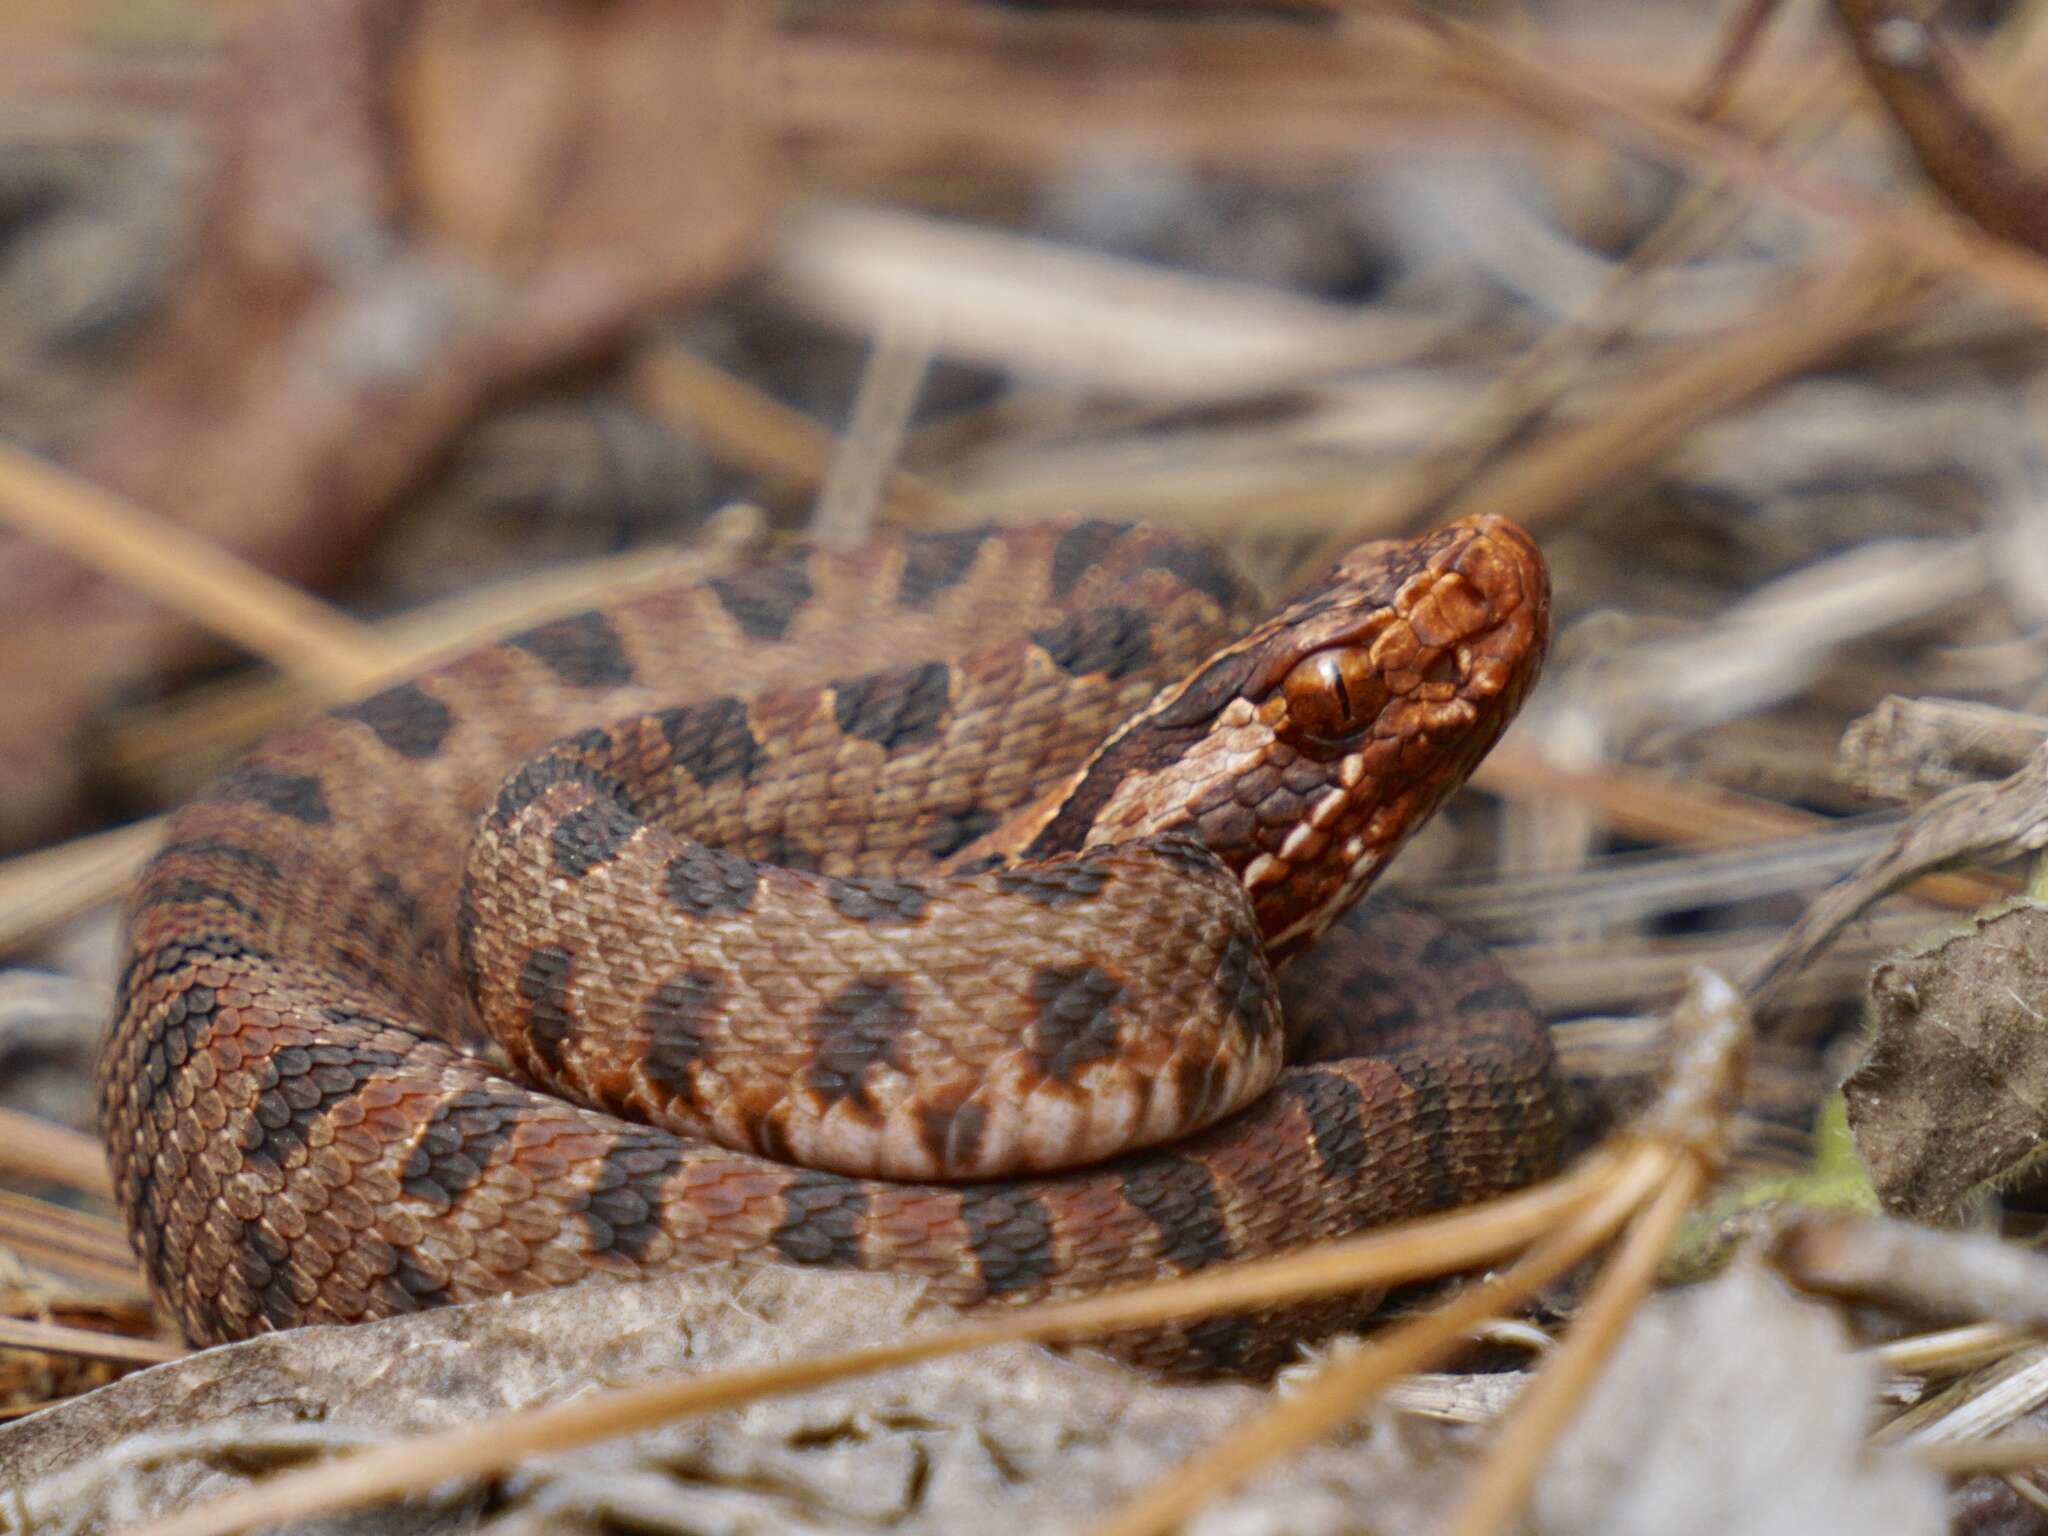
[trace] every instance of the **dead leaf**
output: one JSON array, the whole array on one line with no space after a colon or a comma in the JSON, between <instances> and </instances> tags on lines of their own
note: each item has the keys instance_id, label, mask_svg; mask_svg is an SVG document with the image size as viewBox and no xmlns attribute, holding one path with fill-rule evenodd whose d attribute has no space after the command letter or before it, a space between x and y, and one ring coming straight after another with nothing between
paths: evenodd
<instances>
[{"instance_id":1,"label":"dead leaf","mask_svg":"<svg viewBox=\"0 0 2048 1536\"><path fill-rule=\"evenodd\" d=\"M1946 1529L1939 1478L1902 1457L1876 1459L1863 1449L1878 1384L1876 1367L1853 1354L1838 1322L1824 1306L1799 1301L1755 1265L1742 1265L1712 1283L1650 1301L1639 1314L1582 1413L1560 1443L1537 1488L1534 1528L1545 1536L1722 1536L1825 1536L1884 1531L1893 1536L1931 1536Z\"/></svg>"},{"instance_id":2,"label":"dead leaf","mask_svg":"<svg viewBox=\"0 0 2048 1536\"><path fill-rule=\"evenodd\" d=\"M271 1470L601 1388L829 1351L942 1324L953 1317L904 1277L768 1269L744 1276L722 1268L638 1285L600 1285L424 1313L356 1327L293 1330L203 1352L138 1374L0 1431L0 1532L113 1529L232 1492ZM1246 1385L1166 1386L1106 1360L1013 1345L773 1400L526 1462L494 1486L495 1529L770 1532L1036 1530L1076 1528L1248 1417L1262 1396ZM1361 1509L1381 1536L1433 1531L1457 1482L1450 1435L1435 1424L1381 1421L1341 1436L1203 1513L1190 1531L1241 1536L1358 1532ZM296 1529L406 1531L473 1524L482 1495L455 1486L437 1490L432 1508L416 1503Z\"/></svg>"},{"instance_id":3,"label":"dead leaf","mask_svg":"<svg viewBox=\"0 0 2048 1536\"><path fill-rule=\"evenodd\" d=\"M1972 1194L2018 1170L2037 1153L2048 1128L2048 907L2021 898L1979 914L1962 930L1883 962L1873 974L1874 1037L1865 1060L1845 1085L1852 1132L1879 1198L1892 1212L1922 1220L1948 1220Z\"/></svg>"}]
</instances>

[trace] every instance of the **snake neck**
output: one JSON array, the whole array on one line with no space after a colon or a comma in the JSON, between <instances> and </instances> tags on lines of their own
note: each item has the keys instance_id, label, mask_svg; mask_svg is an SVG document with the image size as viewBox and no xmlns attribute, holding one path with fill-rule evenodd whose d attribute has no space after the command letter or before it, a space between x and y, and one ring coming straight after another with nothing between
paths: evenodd
<instances>
[{"instance_id":1,"label":"snake neck","mask_svg":"<svg viewBox=\"0 0 2048 1536\"><path fill-rule=\"evenodd\" d=\"M1071 777L966 855L1043 858L1172 831L1196 836L1237 875L1275 962L1308 945L1360 897L1403 842L1469 774L1513 718L1539 670L1549 630L1548 572L1529 537L1499 517L1470 518L1420 538L1361 545L1288 607L1163 692L1115 732Z\"/></svg>"}]
</instances>

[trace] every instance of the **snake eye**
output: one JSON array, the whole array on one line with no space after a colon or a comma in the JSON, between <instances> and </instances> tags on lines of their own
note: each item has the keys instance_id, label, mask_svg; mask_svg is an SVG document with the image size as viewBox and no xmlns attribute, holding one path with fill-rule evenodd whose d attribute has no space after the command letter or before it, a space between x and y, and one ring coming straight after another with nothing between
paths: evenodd
<instances>
[{"instance_id":1,"label":"snake eye","mask_svg":"<svg viewBox=\"0 0 2048 1536\"><path fill-rule=\"evenodd\" d=\"M1288 713L1278 732L1293 745L1335 745L1371 726L1388 699L1388 693L1366 649L1348 645L1317 652L1294 665L1279 685Z\"/></svg>"}]
</instances>

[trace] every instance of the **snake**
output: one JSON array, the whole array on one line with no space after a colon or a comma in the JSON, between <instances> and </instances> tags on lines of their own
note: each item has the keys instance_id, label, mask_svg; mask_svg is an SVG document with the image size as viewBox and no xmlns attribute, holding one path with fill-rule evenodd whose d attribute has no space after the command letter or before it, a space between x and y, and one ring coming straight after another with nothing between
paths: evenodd
<instances>
[{"instance_id":1,"label":"snake","mask_svg":"<svg viewBox=\"0 0 2048 1536\"><path fill-rule=\"evenodd\" d=\"M1549 636L1549 576L1531 539L1502 518L1480 515L1416 537L1363 543L1271 612L1221 555L1170 532L1108 521L893 534L635 586L444 662L268 739L173 813L129 900L113 1022L98 1063L101 1121L119 1206L154 1296L193 1344L728 1262L903 1271L967 1310L1066 1298L1271 1253L1485 1199L1552 1171L1565 1126L1549 1036L1496 964L1431 918L1359 899L1400 845L1471 772L1529 692ZM1257 1371L1378 1299L1354 1297L1167 1325L1115 1341L1120 1354L1165 1371Z\"/></svg>"}]
</instances>

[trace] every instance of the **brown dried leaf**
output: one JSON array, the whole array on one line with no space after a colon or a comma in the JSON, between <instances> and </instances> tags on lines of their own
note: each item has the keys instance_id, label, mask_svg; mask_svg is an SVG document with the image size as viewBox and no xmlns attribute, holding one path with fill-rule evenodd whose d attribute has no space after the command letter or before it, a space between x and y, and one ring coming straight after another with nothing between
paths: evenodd
<instances>
[{"instance_id":1,"label":"brown dried leaf","mask_svg":"<svg viewBox=\"0 0 2048 1536\"><path fill-rule=\"evenodd\" d=\"M1871 983L1876 1028L1867 1058L1845 1085L1852 1133L1878 1196L1892 1212L1923 1220L1947 1220L1972 1193L2014 1173L2037 1154L2048 1120L2048 907L2022 898L1978 914L1964 929L1880 964Z\"/></svg>"}]
</instances>

